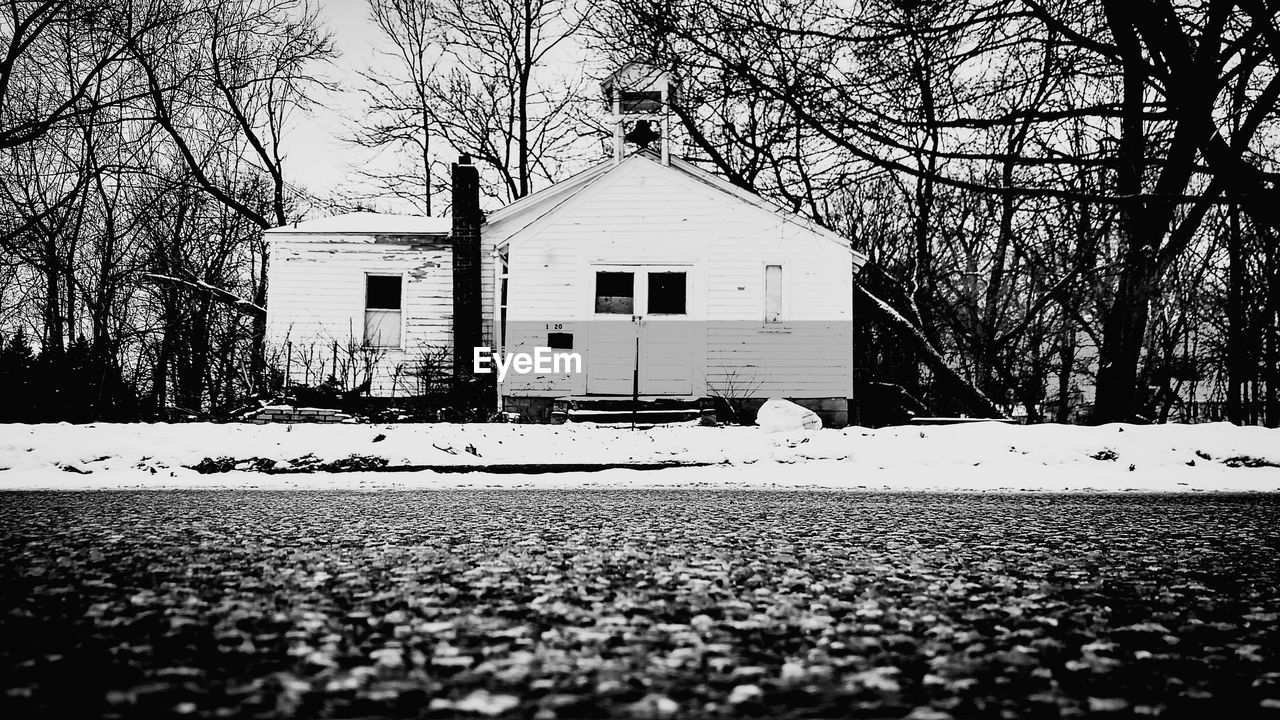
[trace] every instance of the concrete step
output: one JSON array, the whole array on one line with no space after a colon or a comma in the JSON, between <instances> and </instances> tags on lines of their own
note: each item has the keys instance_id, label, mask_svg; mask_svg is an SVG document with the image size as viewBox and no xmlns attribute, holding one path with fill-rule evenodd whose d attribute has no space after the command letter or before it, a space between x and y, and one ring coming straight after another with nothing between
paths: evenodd
<instances>
[{"instance_id":1,"label":"concrete step","mask_svg":"<svg viewBox=\"0 0 1280 720\"><path fill-rule=\"evenodd\" d=\"M567 396L554 400L551 417L552 423L577 422L591 422L603 424L629 424L633 421L647 425L696 420L704 414L712 412L714 406L711 398L687 396L641 396L637 401L625 396Z\"/></svg>"}]
</instances>

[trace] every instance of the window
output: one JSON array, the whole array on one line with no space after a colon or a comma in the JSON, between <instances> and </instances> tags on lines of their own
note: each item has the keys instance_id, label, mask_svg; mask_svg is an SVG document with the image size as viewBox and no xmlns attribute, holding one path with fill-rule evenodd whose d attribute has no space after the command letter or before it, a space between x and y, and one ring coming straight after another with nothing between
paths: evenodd
<instances>
[{"instance_id":1,"label":"window","mask_svg":"<svg viewBox=\"0 0 1280 720\"><path fill-rule=\"evenodd\" d=\"M648 272L648 314L679 315L686 315L686 272Z\"/></svg>"},{"instance_id":2,"label":"window","mask_svg":"<svg viewBox=\"0 0 1280 720\"><path fill-rule=\"evenodd\" d=\"M660 111L662 104L660 91L625 91L620 92L621 109L622 113L655 113Z\"/></svg>"},{"instance_id":3,"label":"window","mask_svg":"<svg viewBox=\"0 0 1280 720\"><path fill-rule=\"evenodd\" d=\"M774 324L783 322L783 299L782 286L783 278L781 265L766 265L764 282L765 286L764 320L765 324Z\"/></svg>"},{"instance_id":4,"label":"window","mask_svg":"<svg viewBox=\"0 0 1280 720\"><path fill-rule=\"evenodd\" d=\"M401 347L401 300L402 280L401 276L388 276L366 275L366 292L364 345L368 347Z\"/></svg>"},{"instance_id":5,"label":"window","mask_svg":"<svg viewBox=\"0 0 1280 720\"><path fill-rule=\"evenodd\" d=\"M634 272L619 272L597 271L596 276L595 309L596 314L634 314Z\"/></svg>"}]
</instances>

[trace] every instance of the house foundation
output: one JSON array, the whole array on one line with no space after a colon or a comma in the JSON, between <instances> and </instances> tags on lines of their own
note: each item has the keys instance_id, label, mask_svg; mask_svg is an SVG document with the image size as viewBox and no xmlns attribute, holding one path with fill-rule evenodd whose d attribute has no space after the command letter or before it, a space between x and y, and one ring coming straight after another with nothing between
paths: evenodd
<instances>
[{"instance_id":1,"label":"house foundation","mask_svg":"<svg viewBox=\"0 0 1280 720\"><path fill-rule=\"evenodd\" d=\"M503 411L518 413L522 422L545 424L565 421L563 409L557 413L557 399L549 397L505 396L502 405ZM824 427L835 428L847 427L849 420L849 399L837 397L819 398L785 398L788 400L813 411L821 418ZM767 398L737 400L739 406L749 418L753 418ZM706 398L699 402L701 415L713 414L711 398ZM624 422L630 422L630 415L623 413L618 416Z\"/></svg>"}]
</instances>

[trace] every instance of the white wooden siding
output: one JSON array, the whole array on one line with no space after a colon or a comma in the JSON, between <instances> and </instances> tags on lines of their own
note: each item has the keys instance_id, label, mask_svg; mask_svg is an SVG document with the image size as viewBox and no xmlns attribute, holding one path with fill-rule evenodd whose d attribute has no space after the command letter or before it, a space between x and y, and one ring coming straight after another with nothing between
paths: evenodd
<instances>
[{"instance_id":1,"label":"white wooden siding","mask_svg":"<svg viewBox=\"0 0 1280 720\"><path fill-rule=\"evenodd\" d=\"M810 398L851 396L852 256L848 248L776 214L727 194L687 174L642 158L632 158L573 197L552 213L512 236L510 253L509 352L546 344L547 325L560 324L575 335L575 350L589 344L592 264L691 264L691 309L690 322L700 322L707 345L691 349L701 360L694 369L694 394L711 394L733 376L754 385L756 395ZM532 396L582 393L586 389L584 376L508 376L503 394ZM764 324L764 265L783 264L786 320L781 327Z\"/></svg>"},{"instance_id":2,"label":"white wooden siding","mask_svg":"<svg viewBox=\"0 0 1280 720\"><path fill-rule=\"evenodd\" d=\"M325 367L319 379L314 361L310 383L320 383L332 370L333 342L338 342L340 366L350 343L361 344L364 318L366 274L403 275L402 304L403 324L402 349L387 349L376 361L372 392L376 395L403 394L416 381L405 377L393 388L396 365L408 367L423 350L429 347L450 348L452 343L452 294L451 249L447 241L423 238L422 244L378 242L370 236L272 234L268 292L268 341L284 363L285 343L291 343L293 357L290 367L293 383L307 380L299 358L310 350Z\"/></svg>"}]
</instances>

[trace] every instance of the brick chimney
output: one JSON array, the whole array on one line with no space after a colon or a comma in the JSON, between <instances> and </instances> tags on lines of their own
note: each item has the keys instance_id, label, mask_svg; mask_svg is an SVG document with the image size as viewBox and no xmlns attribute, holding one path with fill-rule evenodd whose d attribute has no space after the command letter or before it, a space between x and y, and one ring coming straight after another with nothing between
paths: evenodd
<instances>
[{"instance_id":1,"label":"brick chimney","mask_svg":"<svg viewBox=\"0 0 1280 720\"><path fill-rule=\"evenodd\" d=\"M452 164L452 229L453 323L454 376L458 380L470 379L473 374L473 349L482 342L480 230L483 219L479 204L479 175L468 154L461 154L457 163Z\"/></svg>"}]
</instances>

